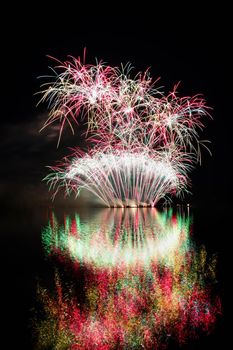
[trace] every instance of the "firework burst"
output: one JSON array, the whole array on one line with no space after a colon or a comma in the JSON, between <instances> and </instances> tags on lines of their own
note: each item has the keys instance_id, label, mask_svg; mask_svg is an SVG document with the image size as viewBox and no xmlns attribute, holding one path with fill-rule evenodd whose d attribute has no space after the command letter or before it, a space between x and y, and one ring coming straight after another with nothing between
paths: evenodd
<instances>
[{"instance_id":1,"label":"firework burst","mask_svg":"<svg viewBox=\"0 0 233 350\"><path fill-rule=\"evenodd\" d=\"M199 141L199 131L203 129L202 117L209 115L205 100L199 95L192 97L177 97L177 85L166 97L159 89L155 89L155 84L150 77L148 72L138 74L132 79L130 64L121 69L108 66L101 63L94 65L82 64L80 59L73 59L59 64L53 70L53 83L47 83L43 85L41 101L47 101L50 108L50 115L43 128L56 121L60 123L59 143L65 124L68 124L74 133L73 126L83 120L87 121L86 139L92 146L86 153L76 150L71 159L67 158L55 167L51 167L52 172L46 177L55 194L61 188L65 188L65 193L70 194L73 190L77 196L83 188L93 193L107 206L153 206L161 199L166 199L168 195L180 195L186 191L189 183L188 174L194 165L200 158L200 145L205 145L205 141Z\"/></svg>"}]
</instances>

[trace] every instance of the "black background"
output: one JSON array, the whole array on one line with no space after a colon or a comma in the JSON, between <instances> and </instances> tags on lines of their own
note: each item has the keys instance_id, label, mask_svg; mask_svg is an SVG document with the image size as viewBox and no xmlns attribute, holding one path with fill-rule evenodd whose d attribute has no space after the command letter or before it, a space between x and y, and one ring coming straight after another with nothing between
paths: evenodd
<instances>
[{"instance_id":1,"label":"black background","mask_svg":"<svg viewBox=\"0 0 233 350\"><path fill-rule=\"evenodd\" d=\"M7 349L27 348L28 336L27 323L28 311L25 311L30 304L32 282L35 270L39 268L40 259L36 259L32 252L36 253L36 244L33 238L28 239L25 232L33 234L33 219L29 212L31 207L50 202L46 186L40 182L46 174L45 166L52 163L66 153L66 147L78 144L77 138L65 137L59 149L55 149L57 138L46 131L40 135L38 131L46 117L46 106L35 107L39 97L33 95L41 88L37 77L49 73L48 67L51 63L45 55L50 55L62 60L69 55L78 56L83 54L84 47L87 48L86 62L94 63L96 57L112 65L131 62L137 72L151 67L151 74L154 78L161 77L160 82L168 92L176 82L181 81L179 91L181 95L192 95L202 92L212 109L213 121L207 120L203 138L211 140L212 158L204 150L202 166L197 168L191 175L193 196L186 198L198 213L196 224L202 234L198 239L214 251L218 251L220 255L221 294L223 299L224 315L218 330L207 340L193 345L195 349L208 348L215 349L226 348L228 315L230 306L228 297L230 256L231 214L232 206L231 195L232 153L231 144L232 122L230 76L232 72L230 61L232 41L230 33L230 11L224 4L214 7L196 3L188 5L176 4L172 7L167 4L160 8L157 3L150 5L145 3L135 4L128 9L116 3L104 6L89 4L83 5L66 2L49 8L48 4L36 3L30 5L11 6L2 12L1 47L1 54L3 61L1 68L2 83L1 138L1 161L0 188L3 226L3 275L6 279L3 289L6 295L2 300L5 306L7 319L2 317L7 329L5 337L8 344ZM12 233L17 225L21 227L16 234ZM22 213L28 213L24 219Z\"/></svg>"}]
</instances>

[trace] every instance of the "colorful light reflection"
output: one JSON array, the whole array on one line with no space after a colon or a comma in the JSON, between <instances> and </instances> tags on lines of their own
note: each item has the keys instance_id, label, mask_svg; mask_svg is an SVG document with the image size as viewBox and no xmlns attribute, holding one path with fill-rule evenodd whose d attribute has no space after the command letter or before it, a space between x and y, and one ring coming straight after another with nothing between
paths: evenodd
<instances>
[{"instance_id":1,"label":"colorful light reflection","mask_svg":"<svg viewBox=\"0 0 233 350\"><path fill-rule=\"evenodd\" d=\"M167 265L174 265L178 251L182 254L186 253L190 224L190 219L184 217L172 215L172 210L160 214L154 207L148 211L148 209L110 209L102 210L100 217L95 219L95 226L89 224L80 222L80 218L77 214L73 220L68 216L66 216L64 225L59 225L54 214L52 214L49 224L43 233L43 241L45 249L49 254L55 253L64 256L70 257L74 262L87 265L91 264L100 267L106 268L140 264L144 266L156 261L162 261Z\"/></svg>"},{"instance_id":2,"label":"colorful light reflection","mask_svg":"<svg viewBox=\"0 0 233 350\"><path fill-rule=\"evenodd\" d=\"M215 258L209 258L204 247L196 248L190 237L191 227L191 217L182 212L174 214L171 209L160 213L155 209L103 209L92 222L84 222L77 213L74 218L65 215L64 224L60 225L54 214L51 215L50 222L43 232L43 242L46 252L51 256L61 259L63 263L69 263L77 269L85 269L84 280L84 302L82 306L77 300L75 287L66 288L57 272L55 279L55 293L51 293L39 286L39 295L45 312L43 320L37 320L35 326L38 337L38 348L75 349L164 349L169 343L170 339L174 339L181 344L191 337L195 337L200 332L210 332L221 309L219 298L212 295L211 285L215 280Z\"/></svg>"}]
</instances>

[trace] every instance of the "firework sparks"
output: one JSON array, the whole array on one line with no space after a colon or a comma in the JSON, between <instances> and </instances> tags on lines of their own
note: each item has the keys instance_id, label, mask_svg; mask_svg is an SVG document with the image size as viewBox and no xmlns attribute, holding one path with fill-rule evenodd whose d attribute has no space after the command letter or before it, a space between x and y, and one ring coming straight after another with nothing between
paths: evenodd
<instances>
[{"instance_id":1,"label":"firework sparks","mask_svg":"<svg viewBox=\"0 0 233 350\"><path fill-rule=\"evenodd\" d=\"M187 97L177 97L177 85L166 97L160 90L154 88L154 84L148 72L138 74L133 79L129 76L131 69L129 65L124 69L115 68L99 63L95 65L86 65L81 63L80 59L75 59L62 63L61 61L54 71L56 82L44 84L41 101L47 101L51 110L50 115L44 126L45 127L56 121L60 122L59 144L63 129L66 123L73 129L74 123L78 124L82 119L87 121L87 130L84 136L92 146L85 154L78 149L71 160L65 159L58 167L51 167L52 171L46 178L56 193L61 188L65 188L66 195L73 191L77 194L84 188L93 193L108 206L133 206L148 205L153 206L161 199L167 198L167 195L180 195L186 191L189 182L188 174L196 161L200 160L200 145L205 145L205 141L199 141L199 131L203 129L204 125L202 120L204 116L209 115L205 101L201 96Z\"/></svg>"},{"instance_id":2,"label":"firework sparks","mask_svg":"<svg viewBox=\"0 0 233 350\"><path fill-rule=\"evenodd\" d=\"M64 188L67 195L72 191L76 192L84 188L93 193L99 198L108 206L122 207L127 206L146 206L149 204L153 207L158 200L166 196L167 193L177 193L186 187L186 181L185 170L182 161L178 161L174 156L171 160L168 153L158 153L154 159L145 153L129 153L122 151L112 153L104 153L100 152L82 157L77 156L73 158L64 165L53 168L54 173L48 175L46 179L54 189Z\"/></svg>"}]
</instances>

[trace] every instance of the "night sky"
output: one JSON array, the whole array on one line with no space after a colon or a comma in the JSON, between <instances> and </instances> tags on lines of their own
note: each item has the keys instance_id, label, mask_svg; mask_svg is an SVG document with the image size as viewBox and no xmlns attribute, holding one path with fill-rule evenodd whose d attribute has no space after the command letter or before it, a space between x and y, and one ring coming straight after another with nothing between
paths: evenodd
<instances>
[{"instance_id":1,"label":"night sky","mask_svg":"<svg viewBox=\"0 0 233 350\"><path fill-rule=\"evenodd\" d=\"M230 151L231 128L230 95L228 89L229 68L227 65L230 41L226 9L211 9L205 10L197 6L192 12L182 13L182 7L172 16L166 16L166 12L151 13L149 9L130 16L126 13L103 15L93 10L88 13L87 8L69 12L58 9L49 12L47 7L37 5L27 11L32 15L26 14L26 8L20 8L9 18L8 29L2 30L4 46L2 53L4 61L2 68L5 79L1 129L2 155L2 162L0 192L5 203L27 205L29 196L36 203L48 203L50 198L47 192L46 184L41 182L47 172L46 165L52 165L64 155L69 153L68 147L80 145L80 136L77 129L75 137L68 130L58 150L56 147L57 135L55 126L39 134L40 129L47 117L46 104L35 107L40 97L34 94L39 91L42 81L37 77L51 73L47 67L54 64L46 55L50 55L62 60L69 55L76 57L83 54L83 49L87 48L87 63L94 63L96 58L114 65L131 62L135 69L135 73L151 67L151 74L154 79L161 76L160 83L167 92L180 80L179 95L191 95L202 93L212 108L213 121L206 119L206 128L200 138L211 140L212 158L204 149L202 166L192 172L191 177L193 183L191 200L193 204L203 202L224 203L228 198L230 175L231 149Z\"/></svg>"},{"instance_id":2,"label":"night sky","mask_svg":"<svg viewBox=\"0 0 233 350\"><path fill-rule=\"evenodd\" d=\"M205 8L195 3L186 8L178 5L175 11L166 4L163 9L143 5L137 6L128 12L119 5L115 4L112 9L107 7L103 10L90 4L74 7L66 2L49 10L48 6L38 2L30 7L21 5L5 12L6 24L2 27L1 54L3 61L1 68L1 75L3 91L0 135L1 145L0 201L2 210L14 208L21 209L51 204L50 196L46 184L41 181L47 173L46 165L51 165L70 152L67 148L80 145L80 133L77 129L74 137L67 129L57 150L57 142L58 134L55 125L39 134L39 130L47 118L48 112L45 104L37 106L39 98L35 93L39 91L42 81L37 77L50 73L48 67L54 63L45 55L50 55L64 61L69 54L75 57L83 54L83 49L87 48L86 63L94 63L96 58L114 66L130 62L135 68L135 73L146 70L149 66L152 78L161 77L159 85L164 86L164 91L168 92L177 82L181 81L179 89L180 96L202 93L212 110L213 120L206 119L206 127L200 138L210 140L212 157L203 149L202 166L197 166L191 175L193 196L187 196L184 201L192 203L193 208L203 208L203 218L205 208L209 207L206 228L214 229L216 220L216 230L211 232L215 245L219 238L228 239L232 227L226 220L232 208L231 190L232 170L232 116L230 84L231 67L229 63L232 44L230 29L229 8ZM56 205L65 204L61 195L57 200ZM220 254L228 256L227 247L222 245L220 249L227 249ZM85 199L81 199L77 203L82 206ZM72 200L65 203L73 204Z\"/></svg>"}]
</instances>

